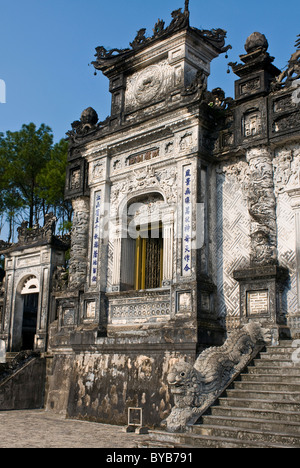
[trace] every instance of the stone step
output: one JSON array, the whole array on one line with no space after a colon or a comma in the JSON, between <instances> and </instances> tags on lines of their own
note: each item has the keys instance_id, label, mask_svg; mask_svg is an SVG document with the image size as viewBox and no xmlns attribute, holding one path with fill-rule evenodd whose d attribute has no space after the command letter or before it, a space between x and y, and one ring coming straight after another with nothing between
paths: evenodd
<instances>
[{"instance_id":1,"label":"stone step","mask_svg":"<svg viewBox=\"0 0 300 468\"><path fill-rule=\"evenodd\" d=\"M276 374L262 373L262 372L258 374L246 373L248 374L241 374L241 381L244 382L260 382L260 378L263 382L268 383L273 383L296 384L300 384L300 375L298 375L294 373L289 374L283 373Z\"/></svg>"},{"instance_id":2,"label":"stone step","mask_svg":"<svg viewBox=\"0 0 300 468\"><path fill-rule=\"evenodd\" d=\"M261 353L260 358L260 360L277 361L284 362L288 361L292 361L292 352L290 353L282 353L282 354L274 351L272 354L266 353Z\"/></svg>"},{"instance_id":3,"label":"stone step","mask_svg":"<svg viewBox=\"0 0 300 468\"><path fill-rule=\"evenodd\" d=\"M280 411L281 413L290 412L300 412L300 402L296 403L285 401L280 401L265 399L253 399L249 400L248 398L237 398L223 397L219 399L219 403L220 407L225 408L227 407L232 408L248 408L262 410L269 410Z\"/></svg>"},{"instance_id":4,"label":"stone step","mask_svg":"<svg viewBox=\"0 0 300 468\"><path fill-rule=\"evenodd\" d=\"M285 411L284 414L282 411L273 409L264 409L236 407L228 407L216 406L211 408L211 412L212 416L216 416L224 418L244 418L255 419L259 420L263 419L271 421L281 422L300 423L300 412Z\"/></svg>"},{"instance_id":5,"label":"stone step","mask_svg":"<svg viewBox=\"0 0 300 468\"><path fill-rule=\"evenodd\" d=\"M203 425L207 427L212 426L232 427L237 428L250 429L257 430L262 432L267 431L279 432L284 434L299 435L300 439L300 422L282 421L284 420L279 421L273 420L251 418L249 417L230 417L214 416L211 415L207 416L203 416Z\"/></svg>"},{"instance_id":6,"label":"stone step","mask_svg":"<svg viewBox=\"0 0 300 468\"><path fill-rule=\"evenodd\" d=\"M261 352L270 354L275 353L275 354L282 353L282 354L290 352L295 350L296 349L293 345L294 342L292 340L291 342L287 342L287 343L284 347L281 343L277 346L268 346Z\"/></svg>"},{"instance_id":7,"label":"stone step","mask_svg":"<svg viewBox=\"0 0 300 468\"><path fill-rule=\"evenodd\" d=\"M259 429L248 428L236 426L235 427L216 425L198 425L192 428L194 436L196 434L212 438L218 437L222 439L227 438L246 442L247 443L254 442L259 443L263 447L265 443L280 444L290 448L294 446L300 448L300 435L296 434L291 434L281 433L278 427L278 431L269 431L260 427Z\"/></svg>"},{"instance_id":8,"label":"stone step","mask_svg":"<svg viewBox=\"0 0 300 468\"><path fill-rule=\"evenodd\" d=\"M247 370L248 374L255 375L259 376L268 374L269 375L279 375L279 368L275 366L273 368L270 364L270 366L258 367L257 366L253 367L249 367ZM294 368L296 367L286 367L285 369L281 368L280 370L284 375L288 376L290 375L300 377L300 369Z\"/></svg>"},{"instance_id":9,"label":"stone step","mask_svg":"<svg viewBox=\"0 0 300 468\"><path fill-rule=\"evenodd\" d=\"M300 396L299 392L272 391L260 390L252 390L252 391L244 389L234 389L226 391L227 395L232 398L248 398L249 400L256 399L262 400L263 399L269 399L269 401L275 400L278 401L283 401L295 403L300 403Z\"/></svg>"},{"instance_id":10,"label":"stone step","mask_svg":"<svg viewBox=\"0 0 300 468\"><path fill-rule=\"evenodd\" d=\"M194 433L194 425L190 433L182 434L171 434L159 431L150 431L149 437L138 444L138 448L215 448L297 448L292 445L282 444L277 442L259 441L253 437L253 440L241 440L237 438L227 438L216 436L209 436L197 434L197 426Z\"/></svg>"},{"instance_id":11,"label":"stone step","mask_svg":"<svg viewBox=\"0 0 300 468\"><path fill-rule=\"evenodd\" d=\"M286 449L299 448L298 442L294 442L294 446L291 441L288 443L286 438L277 437L270 434L269 440L260 440L260 433L254 432L251 434L244 432L235 433L230 434L232 437L224 437L224 430L221 436L214 436L211 435L207 436L203 435L193 436L186 436L185 442L193 445L194 448L224 448L228 449L233 448L261 448ZM246 438L244 439L238 439L239 435ZM278 443L273 439L279 439ZM283 445L281 442L283 439Z\"/></svg>"},{"instance_id":12,"label":"stone step","mask_svg":"<svg viewBox=\"0 0 300 468\"><path fill-rule=\"evenodd\" d=\"M292 360L291 358L287 358L284 360L277 359L277 360L268 359L264 359L254 360L253 365L254 367L259 368L263 368L267 367L267 368L271 367L275 367L279 370L283 368L292 368L298 370L300 369L299 364L295 364Z\"/></svg>"},{"instance_id":13,"label":"stone step","mask_svg":"<svg viewBox=\"0 0 300 468\"><path fill-rule=\"evenodd\" d=\"M300 384L294 383L275 383L263 381L256 381L252 382L236 381L234 384L234 389L241 390L247 390L251 392L256 391L260 392L261 391L279 392L298 393L300 394Z\"/></svg>"}]
</instances>

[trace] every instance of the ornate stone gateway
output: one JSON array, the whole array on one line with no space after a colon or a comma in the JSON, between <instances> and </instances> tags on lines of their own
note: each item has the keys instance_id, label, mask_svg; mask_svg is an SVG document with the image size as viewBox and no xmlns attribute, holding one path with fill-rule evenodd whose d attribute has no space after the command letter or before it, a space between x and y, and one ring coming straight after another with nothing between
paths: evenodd
<instances>
[{"instance_id":1,"label":"ornate stone gateway","mask_svg":"<svg viewBox=\"0 0 300 468\"><path fill-rule=\"evenodd\" d=\"M68 133L69 149L65 196L72 202L74 211L69 268L65 271L62 259L64 247L53 239L53 219L48 219L44 228L30 231L22 224L17 245L3 247L6 258L6 273L0 291L1 338L9 349L15 347L22 330L23 288L36 280L39 290L35 348L49 352L47 408L73 417L126 425L128 408L142 408L144 425L159 426L164 420L169 430L182 430L243 366L265 339L275 346L281 336L296 338L300 336L300 177L299 40L284 73L278 69L268 51L268 41L263 34L256 32L247 39L240 63L230 63L236 76L234 99L226 97L222 88L208 89L211 61L232 47L225 44L226 33L223 29L201 30L190 26L189 1L184 7L173 12L168 27L162 19L156 23L150 36L141 28L128 47L122 50L97 47L93 67L108 77L111 96L111 115L101 123L94 108L85 109Z\"/></svg>"},{"instance_id":2,"label":"ornate stone gateway","mask_svg":"<svg viewBox=\"0 0 300 468\"><path fill-rule=\"evenodd\" d=\"M56 268L65 263L65 257L64 253L69 247L68 241L54 236L55 225L56 219L53 214L48 214L43 227L36 226L32 229L28 229L26 221L18 229L18 243L10 245L3 245L1 253L5 255L5 275L3 279L3 293L1 298L3 314L1 318L1 330L0 337L5 343L5 347L7 351L33 350L46 351L47 347L48 324L51 319L51 297L52 277Z\"/></svg>"}]
</instances>

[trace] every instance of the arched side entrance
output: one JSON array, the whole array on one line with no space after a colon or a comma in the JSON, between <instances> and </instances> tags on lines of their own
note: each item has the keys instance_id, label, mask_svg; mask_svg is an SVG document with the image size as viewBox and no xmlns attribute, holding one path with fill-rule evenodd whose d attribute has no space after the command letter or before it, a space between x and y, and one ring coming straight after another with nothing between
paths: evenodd
<instances>
[{"instance_id":1,"label":"arched side entrance","mask_svg":"<svg viewBox=\"0 0 300 468\"><path fill-rule=\"evenodd\" d=\"M27 350L34 350L34 341L37 328L38 307L39 301L39 281L35 276L31 275L22 280L19 284L16 294L15 304L14 323L12 333L12 351Z\"/></svg>"}]
</instances>

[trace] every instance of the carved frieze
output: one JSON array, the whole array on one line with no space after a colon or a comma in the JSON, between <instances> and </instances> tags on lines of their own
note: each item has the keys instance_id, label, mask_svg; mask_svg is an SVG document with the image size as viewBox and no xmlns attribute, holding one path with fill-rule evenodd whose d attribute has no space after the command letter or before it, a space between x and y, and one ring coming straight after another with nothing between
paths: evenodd
<instances>
[{"instance_id":1,"label":"carved frieze","mask_svg":"<svg viewBox=\"0 0 300 468\"><path fill-rule=\"evenodd\" d=\"M110 313L109 319L110 323L141 321L149 321L149 319L154 318L158 319L163 318L168 319L171 313L170 295L166 294L162 294L155 292L141 296L131 297L124 296L115 298L111 297L109 300L110 305L109 306Z\"/></svg>"},{"instance_id":2,"label":"carved frieze","mask_svg":"<svg viewBox=\"0 0 300 468\"><path fill-rule=\"evenodd\" d=\"M113 185L111 191L111 201L114 205L127 195L128 196L137 191L147 190L152 189L153 191L158 190L162 190L165 194L169 203L176 203L177 199L176 183L177 179L177 169L173 167L168 167L164 169L155 171L152 166L148 166L139 170L135 170L131 173L130 177Z\"/></svg>"}]
</instances>

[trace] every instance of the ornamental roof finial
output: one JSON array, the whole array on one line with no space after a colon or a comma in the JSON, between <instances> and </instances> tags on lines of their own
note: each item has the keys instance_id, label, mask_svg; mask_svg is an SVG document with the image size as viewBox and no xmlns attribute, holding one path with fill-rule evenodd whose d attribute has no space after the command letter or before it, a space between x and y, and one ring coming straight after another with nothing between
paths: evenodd
<instances>
[{"instance_id":1,"label":"ornamental roof finial","mask_svg":"<svg viewBox=\"0 0 300 468\"><path fill-rule=\"evenodd\" d=\"M189 11L189 0L185 0L185 12L188 16L190 12Z\"/></svg>"}]
</instances>

